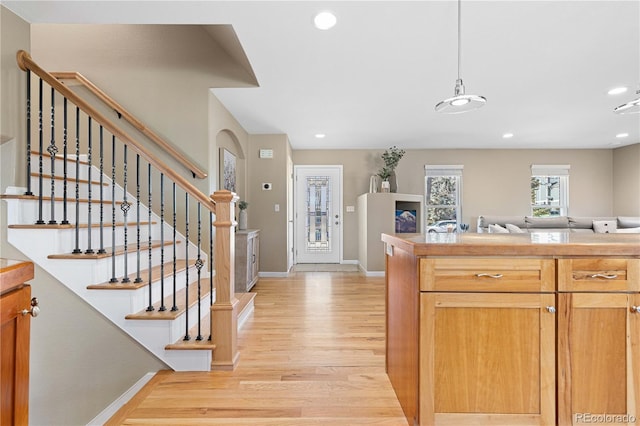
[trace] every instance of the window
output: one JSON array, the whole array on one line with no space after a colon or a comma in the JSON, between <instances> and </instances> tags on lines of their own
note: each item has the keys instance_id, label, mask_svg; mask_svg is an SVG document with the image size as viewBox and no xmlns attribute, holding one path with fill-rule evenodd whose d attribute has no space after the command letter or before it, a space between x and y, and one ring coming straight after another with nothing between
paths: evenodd
<instances>
[{"instance_id":1,"label":"window","mask_svg":"<svg viewBox=\"0 0 640 426\"><path fill-rule=\"evenodd\" d=\"M426 232L447 232L452 226L455 231L461 222L461 210L462 176L463 166L459 165L425 165L425 202L426 206L425 213L425 228Z\"/></svg>"},{"instance_id":2,"label":"window","mask_svg":"<svg viewBox=\"0 0 640 426\"><path fill-rule=\"evenodd\" d=\"M568 193L569 165L531 165L531 215L537 217L562 216L568 216Z\"/></svg>"}]
</instances>

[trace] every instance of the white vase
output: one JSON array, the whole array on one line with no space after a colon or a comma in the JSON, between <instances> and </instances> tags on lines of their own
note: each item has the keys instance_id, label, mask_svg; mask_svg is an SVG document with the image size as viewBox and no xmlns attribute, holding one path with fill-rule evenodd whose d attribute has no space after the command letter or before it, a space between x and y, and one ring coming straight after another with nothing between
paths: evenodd
<instances>
[{"instance_id":1,"label":"white vase","mask_svg":"<svg viewBox=\"0 0 640 426\"><path fill-rule=\"evenodd\" d=\"M390 183L388 180L384 180L381 184L381 192L384 193L389 193L390 191Z\"/></svg>"},{"instance_id":2,"label":"white vase","mask_svg":"<svg viewBox=\"0 0 640 426\"><path fill-rule=\"evenodd\" d=\"M240 210L239 214L239 218L238 229L241 230L246 230L247 228L247 211L245 210Z\"/></svg>"}]
</instances>

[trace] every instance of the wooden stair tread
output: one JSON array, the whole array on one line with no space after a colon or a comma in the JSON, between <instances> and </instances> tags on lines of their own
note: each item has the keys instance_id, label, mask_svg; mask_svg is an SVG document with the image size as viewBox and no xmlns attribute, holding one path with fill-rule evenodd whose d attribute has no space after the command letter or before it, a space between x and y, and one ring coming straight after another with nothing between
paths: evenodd
<instances>
[{"instance_id":1,"label":"wooden stair tread","mask_svg":"<svg viewBox=\"0 0 640 426\"><path fill-rule=\"evenodd\" d=\"M147 286L149 283L147 279L149 269L140 270L140 275L143 280L140 282L134 282L137 277L137 273L129 274L130 282L124 283L120 282L121 277L119 277L119 281L115 283L110 282L106 282L99 284L95 284L87 286L87 289L111 290L135 290ZM164 264L164 278L172 277L173 273L173 261ZM183 258L176 260L176 273L180 273L186 269L186 262ZM158 280L161 272L161 265L156 265L151 270L153 280ZM195 261L190 262L190 266L194 266Z\"/></svg>"},{"instance_id":2,"label":"wooden stair tread","mask_svg":"<svg viewBox=\"0 0 640 426\"><path fill-rule=\"evenodd\" d=\"M133 314L126 315L124 319L147 320L173 320L185 312L186 306L184 301L185 297L186 289L184 288L176 293L177 310L171 312L171 307L173 304L173 294L164 297L164 304L167 310L163 311L158 311L161 305L160 301L153 303L154 311L149 311L143 310ZM198 284L197 279L188 285L189 293L188 308L192 307L197 303L198 299L197 288ZM209 278L201 278L201 293L200 298L202 299L210 294L209 285ZM209 309L208 304L206 309Z\"/></svg>"},{"instance_id":3,"label":"wooden stair tread","mask_svg":"<svg viewBox=\"0 0 640 426\"><path fill-rule=\"evenodd\" d=\"M238 314L239 317L241 314L244 310L255 298L257 294L258 293L252 292L238 292L240 293L235 293L235 295L238 300L239 301L237 310Z\"/></svg>"},{"instance_id":4,"label":"wooden stair tread","mask_svg":"<svg viewBox=\"0 0 640 426\"><path fill-rule=\"evenodd\" d=\"M64 178L60 176L53 176L46 174L42 174L43 179L50 180L52 179L57 180L64 180ZM67 181L76 183L75 182L88 184L89 182L88 180L84 179L79 179L71 178L67 177ZM90 184L96 185L100 185L100 183L101 182L92 180ZM38 173L31 173L32 178L33 177L38 177L41 175ZM109 184L104 182L103 181L102 186L109 186Z\"/></svg>"},{"instance_id":5,"label":"wooden stair tread","mask_svg":"<svg viewBox=\"0 0 640 426\"><path fill-rule=\"evenodd\" d=\"M9 228L16 229L64 229L75 228L75 224L50 224L46 223L44 224L20 224L8 225ZM114 225L112 223L103 223L103 228L107 229L112 227ZM78 228L85 229L89 226L87 223L78 224ZM101 224L97 223L92 223L91 226L93 228L99 228ZM123 227L125 222L117 222L115 225L117 227ZM128 225L131 226L135 226L137 222L129 222ZM149 225L149 222L139 222L141 226L142 225ZM151 224L157 224L157 221L152 221Z\"/></svg>"},{"instance_id":6,"label":"wooden stair tread","mask_svg":"<svg viewBox=\"0 0 640 426\"><path fill-rule=\"evenodd\" d=\"M56 154L55 159L63 161L65 161L64 155L60 154ZM76 162L76 158L70 158L68 153L67 156L66 161L75 164ZM50 162L51 155L47 152L43 152L42 154L43 158L47 158ZM40 152L39 151L31 150L31 155L35 156L39 156ZM85 165L89 165L88 161L82 160L80 160L79 163Z\"/></svg>"},{"instance_id":7,"label":"wooden stair tread","mask_svg":"<svg viewBox=\"0 0 640 426\"><path fill-rule=\"evenodd\" d=\"M217 346L208 338L211 336L210 327L211 326L210 313L201 319L201 329L200 331L202 340L196 340L198 333L197 323L189 331L190 340L186 340L180 339L174 343L165 346L165 350L213 350Z\"/></svg>"},{"instance_id":8,"label":"wooden stair tread","mask_svg":"<svg viewBox=\"0 0 640 426\"><path fill-rule=\"evenodd\" d=\"M106 253L97 253L97 248L93 249L96 253L89 254L83 253L74 254L72 253L64 254L55 254L47 256L50 259L100 259L110 257L112 256L111 247L105 249ZM152 248L157 248L163 246L161 245L168 246L173 245L173 241L165 241L162 243L159 241L152 241ZM115 254L118 255L124 254L124 245L116 246ZM129 253L134 253L135 251L134 244L129 244ZM180 241L176 241L176 244L180 244ZM146 251L148 249L148 245L145 248Z\"/></svg>"},{"instance_id":9,"label":"wooden stair tread","mask_svg":"<svg viewBox=\"0 0 640 426\"><path fill-rule=\"evenodd\" d=\"M214 350L216 346L208 338L210 335L210 314L202 319L201 324L201 334L204 340L198 341L195 340L198 332L197 328L197 324L189 330L191 338L188 342L181 339L174 343L165 346L165 350L202 350L207 349ZM238 300L238 317L255 298L258 293L252 292L246 293L236 293L236 297Z\"/></svg>"},{"instance_id":10,"label":"wooden stair tread","mask_svg":"<svg viewBox=\"0 0 640 426\"><path fill-rule=\"evenodd\" d=\"M38 201L39 197L36 195L6 195L0 195L0 199L18 199L28 201ZM109 200L98 200L92 199L91 202L97 204L101 203L111 205L113 201ZM67 203L72 204L76 202L75 198L67 197ZM65 198L61 197L54 197L54 201L59 202L63 202ZM86 198L82 198L77 200L81 203L87 203L90 201ZM43 197L43 201L50 201L52 197L48 196ZM114 203L119 205L123 203L123 201L117 201Z\"/></svg>"}]
</instances>

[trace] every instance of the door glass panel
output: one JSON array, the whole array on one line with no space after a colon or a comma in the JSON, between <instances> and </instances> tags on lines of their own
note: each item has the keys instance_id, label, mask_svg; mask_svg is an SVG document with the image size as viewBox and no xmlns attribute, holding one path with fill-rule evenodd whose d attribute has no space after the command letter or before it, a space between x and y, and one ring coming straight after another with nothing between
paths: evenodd
<instances>
[{"instance_id":1,"label":"door glass panel","mask_svg":"<svg viewBox=\"0 0 640 426\"><path fill-rule=\"evenodd\" d=\"M328 176L308 176L306 179L306 235L305 248L307 252L331 252L331 228L330 224L331 196L331 178Z\"/></svg>"}]
</instances>

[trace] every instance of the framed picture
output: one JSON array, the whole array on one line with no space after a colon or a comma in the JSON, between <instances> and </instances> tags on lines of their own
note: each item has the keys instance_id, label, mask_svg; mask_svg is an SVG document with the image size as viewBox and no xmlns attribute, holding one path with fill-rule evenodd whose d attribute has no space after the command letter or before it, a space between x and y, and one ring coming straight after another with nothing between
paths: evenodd
<instances>
[{"instance_id":1,"label":"framed picture","mask_svg":"<svg viewBox=\"0 0 640 426\"><path fill-rule=\"evenodd\" d=\"M416 222L417 210L405 209L406 210L397 209L395 217L395 233L417 233L417 220Z\"/></svg>"},{"instance_id":2,"label":"framed picture","mask_svg":"<svg viewBox=\"0 0 640 426\"><path fill-rule=\"evenodd\" d=\"M220 189L230 190L228 191L236 192L236 156L225 148L220 148L220 183L221 181Z\"/></svg>"}]
</instances>

